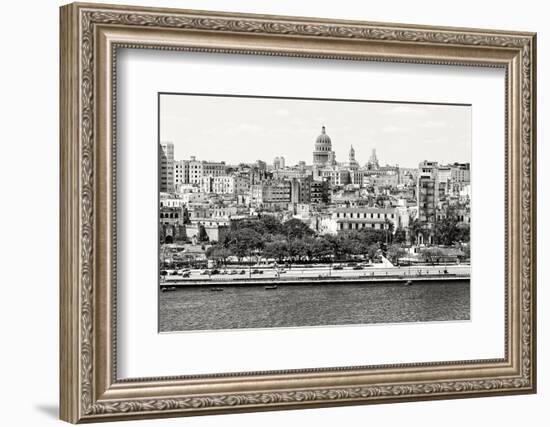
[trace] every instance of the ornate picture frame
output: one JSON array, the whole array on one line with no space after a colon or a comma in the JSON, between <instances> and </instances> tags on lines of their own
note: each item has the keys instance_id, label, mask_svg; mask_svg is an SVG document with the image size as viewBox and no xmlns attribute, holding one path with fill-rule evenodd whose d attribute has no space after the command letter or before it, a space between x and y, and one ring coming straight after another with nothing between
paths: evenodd
<instances>
[{"instance_id":1,"label":"ornate picture frame","mask_svg":"<svg viewBox=\"0 0 550 427\"><path fill-rule=\"evenodd\" d=\"M71 423L269 410L531 393L536 392L536 35L532 33L419 26L348 21L75 3L61 7L60 70L61 201L60 206L60 418ZM502 67L506 74L505 185L506 189L505 236L505 357L501 359L332 368L177 377L141 378L121 381L117 378L116 289L116 108L116 61L118 48L173 50L258 55L379 61L384 62Z\"/></svg>"}]
</instances>

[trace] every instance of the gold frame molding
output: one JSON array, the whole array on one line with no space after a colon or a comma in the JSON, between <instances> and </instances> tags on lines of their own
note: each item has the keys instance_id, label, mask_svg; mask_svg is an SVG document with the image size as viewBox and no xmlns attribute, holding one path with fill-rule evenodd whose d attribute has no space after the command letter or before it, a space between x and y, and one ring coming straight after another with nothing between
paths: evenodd
<instances>
[{"instance_id":1,"label":"gold frame molding","mask_svg":"<svg viewBox=\"0 0 550 427\"><path fill-rule=\"evenodd\" d=\"M527 393L536 392L535 290L536 281L535 82L536 37L535 33L435 27L319 19L76 3L61 7L60 64L60 140L61 147L60 258L60 417L71 423L284 409ZM116 49L122 47L197 51L415 63L501 67L506 70L506 186L506 272L506 327L505 357L501 359L418 364L226 374L184 377L118 380L116 376L116 254L115 155Z\"/></svg>"}]
</instances>

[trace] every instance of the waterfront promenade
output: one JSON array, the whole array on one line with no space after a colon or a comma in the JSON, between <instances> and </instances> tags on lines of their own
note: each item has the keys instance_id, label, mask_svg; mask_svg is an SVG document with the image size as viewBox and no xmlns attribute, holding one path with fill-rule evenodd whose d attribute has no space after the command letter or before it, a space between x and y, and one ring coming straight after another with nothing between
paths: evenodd
<instances>
[{"instance_id":1,"label":"waterfront promenade","mask_svg":"<svg viewBox=\"0 0 550 427\"><path fill-rule=\"evenodd\" d=\"M336 267L322 264L306 266L299 265L284 269L264 266L222 268L215 274L211 274L213 270L201 270L197 269L187 270L188 278L181 275L171 275L161 276L160 287L173 286L179 287L216 284L217 285L233 285L259 283L268 283L301 284L305 282L320 283L340 281L347 282L387 282L409 280L416 282L438 281L445 280L468 280L470 276L470 265L435 265L403 266L397 267L386 263L360 268L349 266Z\"/></svg>"}]
</instances>

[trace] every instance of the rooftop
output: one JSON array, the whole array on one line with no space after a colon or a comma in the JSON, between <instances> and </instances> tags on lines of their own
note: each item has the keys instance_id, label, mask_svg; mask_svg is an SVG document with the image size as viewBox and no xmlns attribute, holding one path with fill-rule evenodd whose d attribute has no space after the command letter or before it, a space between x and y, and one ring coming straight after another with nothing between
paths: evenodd
<instances>
[{"instance_id":1,"label":"rooftop","mask_svg":"<svg viewBox=\"0 0 550 427\"><path fill-rule=\"evenodd\" d=\"M364 206L366 207L340 207L333 209L333 212L357 213L386 213L390 211L394 211L396 209L394 208L386 208L370 207Z\"/></svg>"}]
</instances>

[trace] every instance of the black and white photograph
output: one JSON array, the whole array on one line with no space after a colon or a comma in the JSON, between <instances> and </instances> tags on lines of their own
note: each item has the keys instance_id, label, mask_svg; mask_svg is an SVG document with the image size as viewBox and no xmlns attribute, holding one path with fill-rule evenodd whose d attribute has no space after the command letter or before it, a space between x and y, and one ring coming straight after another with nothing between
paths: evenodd
<instances>
[{"instance_id":1,"label":"black and white photograph","mask_svg":"<svg viewBox=\"0 0 550 427\"><path fill-rule=\"evenodd\" d=\"M544 263L536 262L549 246L539 190L545 188L544 144L537 144L545 105L537 90L549 58L538 53L545 43L542 7L529 0L519 5L476 4L475 15L470 7L438 8L436 4L333 2L172 2L145 4L38 3L11 15L26 17L34 31L7 31L18 35L8 91L6 189L6 303L7 360L10 401L9 426L134 421L147 425L184 421L189 425L359 425L366 418L377 424L472 426L489 413L499 427L539 425L546 408L539 362L548 346L538 332L548 319L537 303L545 300ZM30 270L41 272L31 288L20 281ZM39 114L30 114L27 93L32 93ZM21 232L23 224L32 226L32 240ZM23 289L33 296L21 307ZM22 71L40 69L40 79ZM22 209L31 199L40 209ZM21 55L27 46L33 55Z\"/></svg>"},{"instance_id":2,"label":"black and white photograph","mask_svg":"<svg viewBox=\"0 0 550 427\"><path fill-rule=\"evenodd\" d=\"M161 332L443 321L464 321L470 319L470 283L471 105L202 94L159 93L159 328Z\"/></svg>"}]
</instances>

